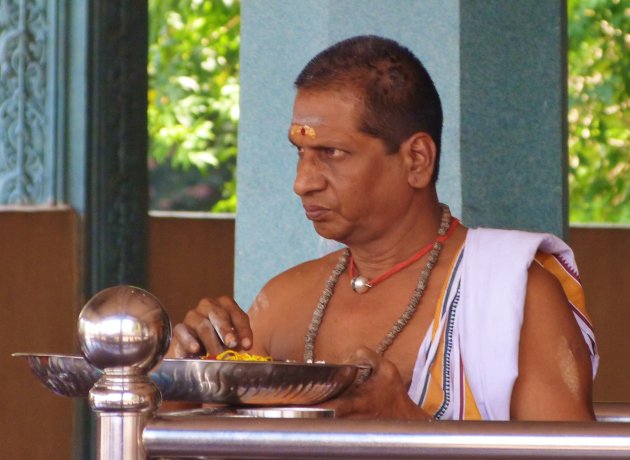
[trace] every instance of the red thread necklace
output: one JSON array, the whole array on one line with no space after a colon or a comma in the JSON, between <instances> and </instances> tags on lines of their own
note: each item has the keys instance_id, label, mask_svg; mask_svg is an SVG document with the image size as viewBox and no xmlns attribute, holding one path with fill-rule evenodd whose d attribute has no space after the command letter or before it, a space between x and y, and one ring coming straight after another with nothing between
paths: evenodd
<instances>
[{"instance_id":1,"label":"red thread necklace","mask_svg":"<svg viewBox=\"0 0 630 460\"><path fill-rule=\"evenodd\" d=\"M437 242L443 244L453 234L459 223L458 219L453 218L449 229L446 234L438 236L434 241L421 248L409 258L397 264L387 271L377 277L370 280L363 276L359 275L355 276L355 264L352 254L350 254L349 263L349 275L351 279L351 286L354 291L359 294L365 293L371 288L412 264L428 253L434 246Z\"/></svg>"}]
</instances>

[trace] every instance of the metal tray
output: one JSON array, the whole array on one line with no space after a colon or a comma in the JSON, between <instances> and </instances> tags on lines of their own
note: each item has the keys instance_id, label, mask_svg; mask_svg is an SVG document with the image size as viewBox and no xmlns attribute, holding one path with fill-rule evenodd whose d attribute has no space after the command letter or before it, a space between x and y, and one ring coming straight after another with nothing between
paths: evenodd
<instances>
[{"instance_id":1,"label":"metal tray","mask_svg":"<svg viewBox=\"0 0 630 460\"><path fill-rule=\"evenodd\" d=\"M149 375L160 390L163 400L242 405L308 405L317 404L338 395L353 383L361 366L350 365L289 363L285 362L225 361L190 359L164 359ZM90 390L102 373L87 362L82 356L47 354L14 353L13 356L26 358L34 375L48 388L59 395L74 397L87 397Z\"/></svg>"}]
</instances>

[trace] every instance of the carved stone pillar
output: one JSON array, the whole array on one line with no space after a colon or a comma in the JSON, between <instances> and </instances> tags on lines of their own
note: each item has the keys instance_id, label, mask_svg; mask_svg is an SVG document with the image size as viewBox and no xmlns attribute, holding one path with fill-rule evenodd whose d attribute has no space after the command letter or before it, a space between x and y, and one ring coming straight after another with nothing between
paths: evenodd
<instances>
[{"instance_id":1,"label":"carved stone pillar","mask_svg":"<svg viewBox=\"0 0 630 460\"><path fill-rule=\"evenodd\" d=\"M48 13L54 2L27 0L16 1L0 0L0 204L10 205L47 203L53 199L52 167L54 163L52 147L54 132L49 130L51 109L51 94L55 89L54 82L48 80L49 61L48 46L54 32L48 22Z\"/></svg>"}]
</instances>

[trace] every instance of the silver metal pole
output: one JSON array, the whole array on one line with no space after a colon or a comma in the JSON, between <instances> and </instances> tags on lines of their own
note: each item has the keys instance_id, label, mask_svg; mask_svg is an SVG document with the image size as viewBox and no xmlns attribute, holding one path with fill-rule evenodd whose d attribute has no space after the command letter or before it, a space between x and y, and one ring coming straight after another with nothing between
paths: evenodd
<instances>
[{"instance_id":1,"label":"silver metal pole","mask_svg":"<svg viewBox=\"0 0 630 460\"><path fill-rule=\"evenodd\" d=\"M118 459L143 460L147 458L142 445L137 443L137 440L142 431L146 422L146 417L142 417L135 414L129 414L97 412L96 427L98 434L96 441L96 458L100 460L113 460Z\"/></svg>"},{"instance_id":2,"label":"silver metal pole","mask_svg":"<svg viewBox=\"0 0 630 460\"><path fill-rule=\"evenodd\" d=\"M149 421L143 435L146 452L150 457L179 458L224 458L385 459L425 458L438 459L454 458L463 459L495 458L512 459L535 458L630 458L630 424L623 423L531 422L421 422L303 419L257 419L192 416L160 416Z\"/></svg>"},{"instance_id":3,"label":"silver metal pole","mask_svg":"<svg viewBox=\"0 0 630 460\"><path fill-rule=\"evenodd\" d=\"M143 460L147 458L141 440L142 431L148 419L153 416L161 400L160 392L148 376L149 370L155 366L166 352L170 338L171 326L165 310L156 298L144 290L128 286L118 286L99 292L84 307L79 317L78 335L82 353L91 364L105 372L91 390L89 396L90 406L97 416L96 435L96 460Z\"/></svg>"},{"instance_id":4,"label":"silver metal pole","mask_svg":"<svg viewBox=\"0 0 630 460\"><path fill-rule=\"evenodd\" d=\"M146 375L139 375L134 377L113 375L105 373L90 391L89 399L90 405L96 416L96 460L145 460L146 456L141 440L142 432L149 417L153 416L160 402L160 394L157 388Z\"/></svg>"},{"instance_id":5,"label":"silver metal pole","mask_svg":"<svg viewBox=\"0 0 630 460\"><path fill-rule=\"evenodd\" d=\"M603 422L621 422L630 423L630 403L616 402L601 402L593 404L595 414L598 421Z\"/></svg>"}]
</instances>

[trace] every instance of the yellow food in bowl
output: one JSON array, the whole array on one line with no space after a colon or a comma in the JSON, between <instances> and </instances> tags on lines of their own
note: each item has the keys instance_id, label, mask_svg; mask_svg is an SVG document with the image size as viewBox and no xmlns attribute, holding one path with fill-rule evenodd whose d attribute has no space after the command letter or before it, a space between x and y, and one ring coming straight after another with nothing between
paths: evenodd
<instances>
[{"instance_id":1,"label":"yellow food in bowl","mask_svg":"<svg viewBox=\"0 0 630 460\"><path fill-rule=\"evenodd\" d=\"M267 362L272 361L272 357L266 356L257 355L245 352L241 352L233 350L228 349L217 355L216 356L208 354L202 357L202 359L211 360L238 361L258 361Z\"/></svg>"}]
</instances>

